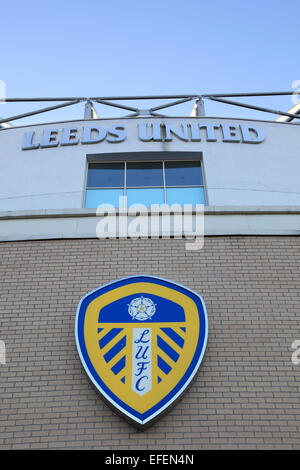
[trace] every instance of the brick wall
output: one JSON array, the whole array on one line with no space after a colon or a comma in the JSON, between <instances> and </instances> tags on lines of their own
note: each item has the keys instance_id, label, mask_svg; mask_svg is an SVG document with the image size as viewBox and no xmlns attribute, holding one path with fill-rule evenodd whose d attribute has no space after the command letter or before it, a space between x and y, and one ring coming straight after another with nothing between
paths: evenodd
<instances>
[{"instance_id":1,"label":"brick wall","mask_svg":"<svg viewBox=\"0 0 300 470\"><path fill-rule=\"evenodd\" d=\"M0 339L6 343L6 365L0 365L0 449L51 448L143 449L300 448L300 365L293 365L291 343L300 337L299 319L300 315L300 237L252 237L207 237L202 251L185 251L185 240L63 240L0 243L0 299ZM200 369L191 387L171 411L146 431L140 432L114 413L101 399L83 369L77 353L74 337L74 322L77 305L81 297L104 283L132 274L153 274L173 280L199 292L206 303L209 321L208 346Z\"/></svg>"}]
</instances>

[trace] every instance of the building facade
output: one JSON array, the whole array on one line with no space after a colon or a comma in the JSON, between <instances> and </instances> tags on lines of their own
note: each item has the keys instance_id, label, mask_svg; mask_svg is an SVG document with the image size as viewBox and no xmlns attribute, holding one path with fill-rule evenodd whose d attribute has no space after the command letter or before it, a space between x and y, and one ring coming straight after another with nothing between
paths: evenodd
<instances>
[{"instance_id":1,"label":"building facade","mask_svg":"<svg viewBox=\"0 0 300 470\"><path fill-rule=\"evenodd\" d=\"M1 275L0 338L2 347L1 380L0 448L5 449L20 448L113 449L196 449L299 448L300 412L299 403L300 365L298 359L300 282L299 277L300 247L300 160L299 125L292 123L201 117L178 118L139 117L118 119L92 119L1 129L0 181L0 237ZM75 344L74 325L77 306L82 297L102 285L121 278L142 274L169 279L199 293L205 301L209 323L208 342L200 368L189 387L172 409L144 431L138 430L112 410L100 396L83 369ZM190 225L176 226L178 210L181 218L185 214ZM111 225L106 218L108 213L112 216ZM98 208L109 203L106 210ZM167 233L164 223L169 222Z\"/></svg>"}]
</instances>

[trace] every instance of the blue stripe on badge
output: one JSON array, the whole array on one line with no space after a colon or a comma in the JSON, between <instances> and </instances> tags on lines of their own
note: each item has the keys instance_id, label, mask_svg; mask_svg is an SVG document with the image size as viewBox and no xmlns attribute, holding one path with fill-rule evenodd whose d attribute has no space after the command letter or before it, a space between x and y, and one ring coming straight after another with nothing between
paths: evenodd
<instances>
[{"instance_id":1,"label":"blue stripe on badge","mask_svg":"<svg viewBox=\"0 0 300 470\"><path fill-rule=\"evenodd\" d=\"M126 336L124 336L121 340L114 345L103 357L107 363L111 361L126 345Z\"/></svg>"},{"instance_id":2,"label":"blue stripe on badge","mask_svg":"<svg viewBox=\"0 0 300 470\"><path fill-rule=\"evenodd\" d=\"M171 339L181 348L183 348L184 344L184 339L179 335L171 328L161 328L162 331Z\"/></svg>"},{"instance_id":3,"label":"blue stripe on badge","mask_svg":"<svg viewBox=\"0 0 300 470\"><path fill-rule=\"evenodd\" d=\"M157 364L160 369L167 375L172 369L158 354L157 359Z\"/></svg>"},{"instance_id":4,"label":"blue stripe on badge","mask_svg":"<svg viewBox=\"0 0 300 470\"><path fill-rule=\"evenodd\" d=\"M111 369L114 374L117 375L125 366L126 362L126 358L124 355Z\"/></svg>"},{"instance_id":5,"label":"blue stripe on badge","mask_svg":"<svg viewBox=\"0 0 300 470\"><path fill-rule=\"evenodd\" d=\"M158 335L157 336L157 344L159 348L163 351L175 362L177 362L179 355L173 348Z\"/></svg>"},{"instance_id":6,"label":"blue stripe on badge","mask_svg":"<svg viewBox=\"0 0 300 470\"><path fill-rule=\"evenodd\" d=\"M122 328L113 328L99 341L99 345L101 349L105 347L121 330L122 332Z\"/></svg>"}]
</instances>

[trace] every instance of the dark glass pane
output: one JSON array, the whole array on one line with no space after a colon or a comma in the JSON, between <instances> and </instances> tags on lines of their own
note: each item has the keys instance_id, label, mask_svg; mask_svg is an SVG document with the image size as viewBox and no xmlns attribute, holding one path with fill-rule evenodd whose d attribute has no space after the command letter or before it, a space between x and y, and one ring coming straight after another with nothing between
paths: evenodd
<instances>
[{"instance_id":1,"label":"dark glass pane","mask_svg":"<svg viewBox=\"0 0 300 470\"><path fill-rule=\"evenodd\" d=\"M124 163L113 163L109 164L103 163L90 163L88 170L87 187L89 188L106 187L124 187Z\"/></svg>"},{"instance_id":2,"label":"dark glass pane","mask_svg":"<svg viewBox=\"0 0 300 470\"><path fill-rule=\"evenodd\" d=\"M176 186L199 185L203 185L201 166L200 162L194 161L186 162L165 162L165 168L166 186Z\"/></svg>"},{"instance_id":3,"label":"dark glass pane","mask_svg":"<svg viewBox=\"0 0 300 470\"><path fill-rule=\"evenodd\" d=\"M129 187L134 187L163 186L163 171L162 162L147 162L135 163L127 163L126 186Z\"/></svg>"}]
</instances>

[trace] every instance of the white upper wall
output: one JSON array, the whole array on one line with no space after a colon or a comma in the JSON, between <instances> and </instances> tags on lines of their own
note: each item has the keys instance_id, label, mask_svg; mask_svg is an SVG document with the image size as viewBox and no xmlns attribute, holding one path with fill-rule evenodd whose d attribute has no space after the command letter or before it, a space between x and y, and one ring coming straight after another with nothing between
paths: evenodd
<instances>
[{"instance_id":1,"label":"white upper wall","mask_svg":"<svg viewBox=\"0 0 300 470\"><path fill-rule=\"evenodd\" d=\"M199 152L199 157L203 157L203 166L208 204L214 206L275 206L300 205L300 126L289 123L285 123L217 118L149 118L88 120L67 122L5 129L0 130L0 211L48 209L71 209L83 207L87 164L87 155L97 154L108 160L111 153L144 152ZM144 141L139 137L138 124L153 124L156 131L164 124L182 132L181 138L171 132L169 141L158 140ZM110 131L105 139L98 143L82 143L84 126L101 127ZM264 140L258 143L242 142L247 139L247 127L256 128L258 133L250 131L249 140ZM197 129L206 124L211 131L213 124L218 128L214 129L216 142L207 132L207 128ZM59 142L57 146L47 147L47 131L57 130L57 134L51 133L50 145ZM23 150L23 146L29 146L33 135L32 145L39 145L39 148ZM66 145L61 145L64 131ZM123 130L111 128L113 126L122 127ZM79 143L70 146L77 138ZM243 134L240 126L245 126ZM70 129L78 130L70 133ZM188 138L184 137L186 130ZM27 141L24 140L27 132Z\"/></svg>"}]
</instances>

